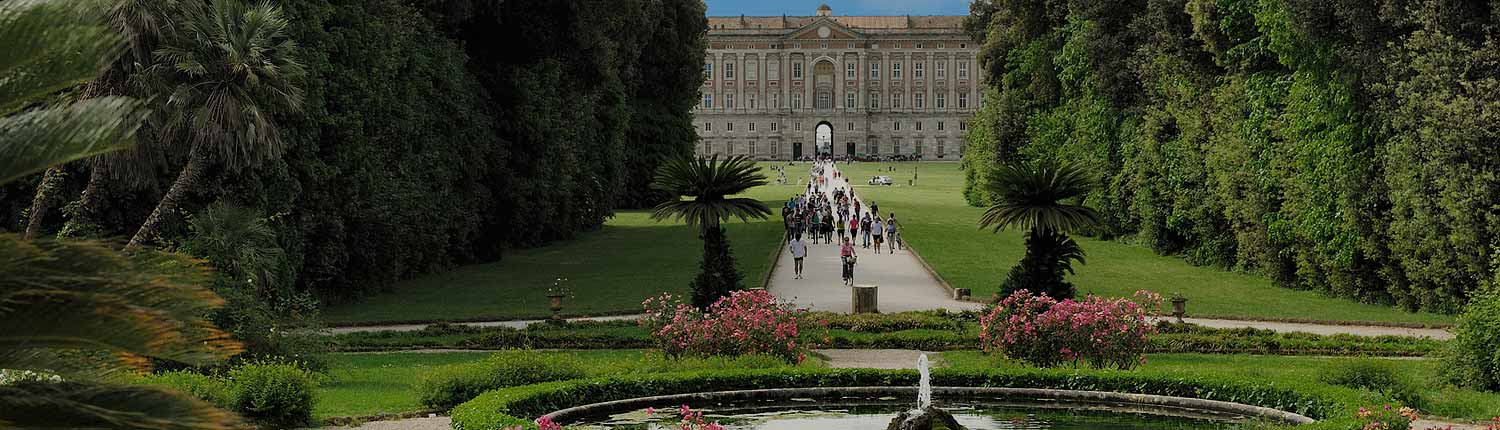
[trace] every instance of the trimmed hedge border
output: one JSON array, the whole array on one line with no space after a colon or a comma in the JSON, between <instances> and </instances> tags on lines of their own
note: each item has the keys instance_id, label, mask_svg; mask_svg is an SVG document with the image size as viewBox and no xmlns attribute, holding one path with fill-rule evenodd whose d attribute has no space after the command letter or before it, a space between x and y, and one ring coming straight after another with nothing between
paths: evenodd
<instances>
[{"instance_id":1,"label":"trimmed hedge border","mask_svg":"<svg viewBox=\"0 0 1500 430\"><path fill-rule=\"evenodd\" d=\"M643 397L713 391L818 387L916 386L919 375L912 370L840 369L790 369L786 370L731 370L624 376L553 382L489 391L451 410L454 430L492 429L527 422L529 418L586 404ZM1265 382L1239 381L1227 378L1140 371L1125 372L1096 370L1002 368L981 370L959 369L937 369L932 376L934 385L950 387L1002 387L1115 392L1180 397L1239 403L1300 414L1321 421L1296 427L1300 429L1343 430L1357 427L1354 414L1360 405L1385 402L1384 398L1367 398L1360 391L1311 383L1292 386Z\"/></svg>"}]
</instances>

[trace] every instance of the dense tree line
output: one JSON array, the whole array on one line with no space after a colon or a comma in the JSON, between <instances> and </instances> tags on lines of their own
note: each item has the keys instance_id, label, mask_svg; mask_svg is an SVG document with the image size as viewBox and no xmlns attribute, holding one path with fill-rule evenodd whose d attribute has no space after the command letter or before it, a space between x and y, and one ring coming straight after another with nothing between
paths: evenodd
<instances>
[{"instance_id":1,"label":"dense tree line","mask_svg":"<svg viewBox=\"0 0 1500 430\"><path fill-rule=\"evenodd\" d=\"M1192 263L1263 273L1281 285L1416 309L1454 312L1491 279L1500 238L1500 46L1500 2L1451 0L984 0L975 2L966 28L985 39L980 61L988 75L986 102L974 122L966 155L966 198L977 206L994 200L984 186L997 165L1014 160L1063 158L1086 164L1102 183L1082 200L1100 211L1106 222L1094 235L1138 241L1163 254L1182 255Z\"/></svg>"},{"instance_id":2,"label":"dense tree line","mask_svg":"<svg viewBox=\"0 0 1500 430\"><path fill-rule=\"evenodd\" d=\"M652 206L667 197L646 187L661 159L690 152L696 136L689 116L699 88L705 5L701 0L561 0L540 2L460 0L315 0L278 2L290 24L286 32L298 45L305 76L298 83L301 109L275 115L281 150L254 164L206 160L200 177L145 242L154 247L199 252L193 243L205 231L235 231L196 221L221 205L248 209L259 217L222 217L273 231L278 250L253 266L277 273L281 285L261 288L311 292L326 299L345 299L368 293L401 279L467 262L499 258L504 248L540 245L600 227L616 208ZM163 151L136 154L128 174L96 162L78 162L56 169L51 182L39 174L0 189L0 208L6 215L0 230L24 231L35 214L44 235L129 239L149 216L191 157L171 145L141 145ZM33 201L48 201L54 210L33 212ZM139 140L160 139L161 133L142 132ZM174 2L144 0L133 3L170 5Z\"/></svg>"}]
</instances>

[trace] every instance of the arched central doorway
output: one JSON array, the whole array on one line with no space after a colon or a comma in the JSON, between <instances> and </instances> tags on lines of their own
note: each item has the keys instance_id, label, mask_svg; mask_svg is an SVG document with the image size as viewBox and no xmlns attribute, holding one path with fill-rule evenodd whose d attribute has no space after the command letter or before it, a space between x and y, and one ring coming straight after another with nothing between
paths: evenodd
<instances>
[{"instance_id":1,"label":"arched central doorway","mask_svg":"<svg viewBox=\"0 0 1500 430\"><path fill-rule=\"evenodd\" d=\"M833 143L831 123L824 121L817 123L815 137L816 147L816 154L821 157L822 156L832 155L833 152L832 141Z\"/></svg>"}]
</instances>

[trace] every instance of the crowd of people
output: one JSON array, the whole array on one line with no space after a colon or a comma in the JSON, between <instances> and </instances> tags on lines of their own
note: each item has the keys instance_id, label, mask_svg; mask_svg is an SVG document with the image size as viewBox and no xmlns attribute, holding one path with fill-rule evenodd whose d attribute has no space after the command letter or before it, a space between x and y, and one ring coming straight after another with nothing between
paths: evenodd
<instances>
[{"instance_id":1,"label":"crowd of people","mask_svg":"<svg viewBox=\"0 0 1500 430\"><path fill-rule=\"evenodd\" d=\"M839 245L842 279L846 285L853 285L858 255L857 249L873 249L876 254L881 253L883 248L893 255L901 245L899 225L893 212L885 219L881 219L878 205L871 201L867 208L842 178L842 172L832 168L832 162L824 161L813 164L809 172L810 178L806 192L790 197L781 210L790 251L794 260L795 279L802 279L804 262L808 252L808 244Z\"/></svg>"}]
</instances>

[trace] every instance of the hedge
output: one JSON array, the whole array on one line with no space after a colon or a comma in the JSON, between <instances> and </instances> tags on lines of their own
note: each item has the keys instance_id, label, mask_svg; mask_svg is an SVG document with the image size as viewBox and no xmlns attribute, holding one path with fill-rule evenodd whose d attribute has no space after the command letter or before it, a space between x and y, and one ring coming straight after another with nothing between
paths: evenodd
<instances>
[{"instance_id":1,"label":"hedge","mask_svg":"<svg viewBox=\"0 0 1500 430\"><path fill-rule=\"evenodd\" d=\"M450 412L454 430L493 429L521 418L537 417L553 411L586 404L650 396L726 390L806 387L907 386L917 385L919 374L911 370L842 369L797 369L765 371L728 370L598 378L544 383L491 391L456 407ZM1321 421L1301 428L1339 430L1357 427L1354 415L1358 407L1387 401L1367 392L1312 383L1285 384L1241 381L1227 378L1139 371L1135 372L1016 368L993 369L938 369L932 374L935 386L1014 387L1124 392L1197 398L1241 403L1298 413Z\"/></svg>"}]
</instances>

